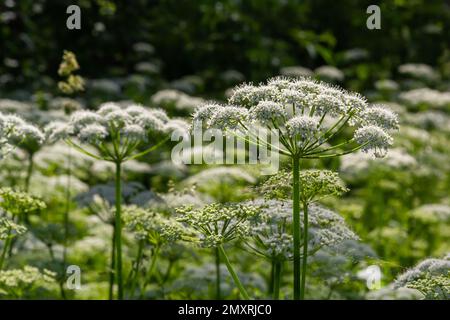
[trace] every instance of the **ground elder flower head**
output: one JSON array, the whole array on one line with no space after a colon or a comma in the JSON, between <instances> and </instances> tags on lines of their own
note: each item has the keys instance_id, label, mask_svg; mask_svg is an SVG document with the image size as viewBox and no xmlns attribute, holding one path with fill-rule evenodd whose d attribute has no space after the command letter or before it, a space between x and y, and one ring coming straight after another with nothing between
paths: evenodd
<instances>
[{"instance_id":1,"label":"ground elder flower head","mask_svg":"<svg viewBox=\"0 0 450 320\"><path fill-rule=\"evenodd\" d=\"M98 114L102 116L105 116L111 113L122 110L121 109L121 107L117 104L113 102L107 102L100 105L97 111Z\"/></svg>"},{"instance_id":2,"label":"ground elder flower head","mask_svg":"<svg viewBox=\"0 0 450 320\"><path fill-rule=\"evenodd\" d=\"M0 158L4 155L8 153L16 146L32 144L35 146L41 145L44 142L45 138L44 134L36 127L30 124L21 118L15 115L9 114L5 115L0 112Z\"/></svg>"},{"instance_id":3,"label":"ground elder flower head","mask_svg":"<svg viewBox=\"0 0 450 320\"><path fill-rule=\"evenodd\" d=\"M189 229L186 229L182 224L171 218L168 218L156 212L134 206L131 206L124 209L124 219L126 228L135 234L135 237L140 240L144 240L148 241L152 244L158 246L167 243L173 243L189 235Z\"/></svg>"},{"instance_id":4,"label":"ground elder flower head","mask_svg":"<svg viewBox=\"0 0 450 320\"><path fill-rule=\"evenodd\" d=\"M128 124L130 125L125 125L121 130L121 135L122 135L131 139L140 140L145 140L147 139L146 135L146 131L140 126L136 124Z\"/></svg>"},{"instance_id":5,"label":"ground elder flower head","mask_svg":"<svg viewBox=\"0 0 450 320\"><path fill-rule=\"evenodd\" d=\"M286 124L287 131L291 137L299 136L302 140L306 140L313 137L317 134L318 131L319 119L308 116L296 116L288 121Z\"/></svg>"},{"instance_id":6,"label":"ground elder flower head","mask_svg":"<svg viewBox=\"0 0 450 320\"><path fill-rule=\"evenodd\" d=\"M248 113L247 109L241 107L231 106L223 106L225 107L217 108L212 115L209 121L209 125L212 127L216 127L222 129L235 129L239 126L241 122L244 123L248 120Z\"/></svg>"},{"instance_id":7,"label":"ground elder flower head","mask_svg":"<svg viewBox=\"0 0 450 320\"><path fill-rule=\"evenodd\" d=\"M102 115L89 111L77 111L72 115L69 123L70 127L71 133L76 134L78 134L82 129L88 125L93 124L100 124L104 122L102 116Z\"/></svg>"},{"instance_id":8,"label":"ground elder flower head","mask_svg":"<svg viewBox=\"0 0 450 320\"><path fill-rule=\"evenodd\" d=\"M267 81L267 85L272 86L280 90L289 88L291 84L291 79L287 78L289 77L284 77L278 76L280 77L276 77L272 78Z\"/></svg>"},{"instance_id":9,"label":"ground elder flower head","mask_svg":"<svg viewBox=\"0 0 450 320\"><path fill-rule=\"evenodd\" d=\"M21 191L17 191L10 188L0 188L0 207L5 211L10 213L14 215L19 215L25 213L36 212L46 208L46 204L42 200L38 198Z\"/></svg>"},{"instance_id":10,"label":"ground elder flower head","mask_svg":"<svg viewBox=\"0 0 450 320\"><path fill-rule=\"evenodd\" d=\"M248 243L249 247L258 254L265 256L271 259L286 260L292 259L293 255L293 238L288 232L292 227L292 202L288 201L270 200L255 200L247 203L258 207L261 212L252 222L250 232L254 241ZM325 246L330 247L348 240L357 240L358 236L351 230L347 226L343 218L336 213L328 209L318 205L311 205L309 209L309 219L308 242L312 253ZM302 212L300 219L303 220L304 216Z\"/></svg>"},{"instance_id":11,"label":"ground elder flower head","mask_svg":"<svg viewBox=\"0 0 450 320\"><path fill-rule=\"evenodd\" d=\"M398 119L396 114L388 109L380 105L374 105L362 111L361 117L369 124L375 125L382 128L386 130L398 129L399 125Z\"/></svg>"},{"instance_id":12,"label":"ground elder flower head","mask_svg":"<svg viewBox=\"0 0 450 320\"><path fill-rule=\"evenodd\" d=\"M381 128L373 125L369 125L364 127L360 128L355 131L354 136L355 140L361 145L363 145L361 149L365 152L372 152L377 157L384 157L386 154L388 149L393 143L393 138L385 131Z\"/></svg>"},{"instance_id":13,"label":"ground elder flower head","mask_svg":"<svg viewBox=\"0 0 450 320\"><path fill-rule=\"evenodd\" d=\"M396 279L395 283L396 287L400 287L405 286L410 282L418 279L428 275L436 276L441 275L447 275L450 270L450 259L443 257L445 258L439 259L433 258L427 259L419 263L414 267L402 274Z\"/></svg>"},{"instance_id":14,"label":"ground elder flower head","mask_svg":"<svg viewBox=\"0 0 450 320\"><path fill-rule=\"evenodd\" d=\"M93 123L85 126L80 132L78 136L81 142L86 143L90 143L94 144L99 142L104 139L108 136L108 132L106 128L104 126L97 124Z\"/></svg>"},{"instance_id":15,"label":"ground elder flower head","mask_svg":"<svg viewBox=\"0 0 450 320\"><path fill-rule=\"evenodd\" d=\"M426 299L438 300L436 299L449 300L450 298L450 271L447 275L443 275L433 276L427 275L426 277L411 281L407 286L407 288L415 289L424 294Z\"/></svg>"},{"instance_id":16,"label":"ground elder flower head","mask_svg":"<svg viewBox=\"0 0 450 320\"><path fill-rule=\"evenodd\" d=\"M347 108L345 102L337 96L331 92L326 92L317 95L313 100L312 103L318 115L322 116L323 115L327 114L327 113L331 115L336 116L345 112Z\"/></svg>"},{"instance_id":17,"label":"ground elder flower head","mask_svg":"<svg viewBox=\"0 0 450 320\"><path fill-rule=\"evenodd\" d=\"M348 191L343 182L339 177L337 173L332 171L326 170L309 169L300 172L300 184L302 185L300 197L306 202L308 202L323 197L333 195L340 195ZM258 189L267 199L288 199L292 198L293 186L293 178L291 172L284 171L280 171L265 181Z\"/></svg>"},{"instance_id":18,"label":"ground elder flower head","mask_svg":"<svg viewBox=\"0 0 450 320\"><path fill-rule=\"evenodd\" d=\"M257 208L251 205L235 204L221 204L213 203L205 206L199 209L193 209L189 207L178 208L177 211L179 215L178 221L185 223L197 231L199 235L196 241L205 247L216 247L220 245L236 239L248 236L251 226L250 219L254 218L259 212Z\"/></svg>"},{"instance_id":19,"label":"ground elder flower head","mask_svg":"<svg viewBox=\"0 0 450 320\"><path fill-rule=\"evenodd\" d=\"M221 107L221 105L216 103L206 103L208 104L204 104L197 108L193 115L193 121L196 122L205 122L209 120L217 109Z\"/></svg>"},{"instance_id":20,"label":"ground elder flower head","mask_svg":"<svg viewBox=\"0 0 450 320\"><path fill-rule=\"evenodd\" d=\"M37 268L30 266L26 266L21 269L16 269L6 270L0 271L0 291L4 290L3 291L7 293L12 292L16 292L16 293L20 290L30 290L34 287L57 282L55 280L56 274L46 269L41 271Z\"/></svg>"},{"instance_id":21,"label":"ground elder flower head","mask_svg":"<svg viewBox=\"0 0 450 320\"><path fill-rule=\"evenodd\" d=\"M5 216L0 216L0 240L4 241L5 240L9 238L12 238L22 234L26 233L27 229L26 227L15 223L15 222Z\"/></svg>"},{"instance_id":22,"label":"ground elder flower head","mask_svg":"<svg viewBox=\"0 0 450 320\"><path fill-rule=\"evenodd\" d=\"M423 293L427 298L438 299L448 299L450 296L450 260L448 256L440 259L427 259L421 262L414 267L402 274L395 280L394 285L395 288L407 287L416 289Z\"/></svg>"},{"instance_id":23,"label":"ground elder flower head","mask_svg":"<svg viewBox=\"0 0 450 320\"><path fill-rule=\"evenodd\" d=\"M232 104L248 106L254 104L253 97L253 95L255 87L251 84L243 84L234 88L231 95L228 101Z\"/></svg>"},{"instance_id":24,"label":"ground elder flower head","mask_svg":"<svg viewBox=\"0 0 450 320\"><path fill-rule=\"evenodd\" d=\"M289 104L301 105L305 104L305 100L308 98L305 95L298 91L287 88L288 89L281 89L281 91L279 95L276 100L282 103Z\"/></svg>"},{"instance_id":25,"label":"ground elder flower head","mask_svg":"<svg viewBox=\"0 0 450 320\"><path fill-rule=\"evenodd\" d=\"M157 109L152 109L137 105L123 105L112 102L108 102L101 105L99 109L95 112L87 111L81 111L75 112L72 116L66 129L57 124L53 124L47 128L48 136L54 138L64 138L70 144L76 146L78 150L85 152L91 156L95 156L76 144L71 138L75 138L83 143L93 145L99 149L101 158L108 161L127 160L131 158L133 152L145 143L148 143L151 138L161 139L168 138L168 134L182 125L180 121L171 122L163 110ZM153 149L149 148L146 152L150 152Z\"/></svg>"},{"instance_id":26,"label":"ground elder flower head","mask_svg":"<svg viewBox=\"0 0 450 320\"><path fill-rule=\"evenodd\" d=\"M185 120L181 119L173 119L169 121L164 125L164 131L169 132L177 132L184 133L189 132L190 126Z\"/></svg>"},{"instance_id":27,"label":"ground elder flower head","mask_svg":"<svg viewBox=\"0 0 450 320\"><path fill-rule=\"evenodd\" d=\"M332 85L305 77L296 79L284 77L276 77L258 85L244 84L236 87L228 100L228 105L221 105L212 103L199 107L194 114L194 121L201 120L207 127L233 131L238 130L245 132L250 125L259 126L270 130L274 129L278 131L281 147L274 147L285 155L301 158L311 158L334 157L357 151L362 148L366 151L373 151L378 155L383 155L392 141L388 131L398 128L397 116L386 107L374 106L369 108L366 98L357 93L349 92ZM333 146L334 141L343 141L337 139L346 128L359 131L355 133L355 139L350 138Z\"/></svg>"},{"instance_id":28,"label":"ground elder flower head","mask_svg":"<svg viewBox=\"0 0 450 320\"><path fill-rule=\"evenodd\" d=\"M249 118L258 121L262 123L270 123L273 121L278 121L286 118L287 116L286 112L283 106L275 102L271 101L261 101L255 106L249 109Z\"/></svg>"}]
</instances>

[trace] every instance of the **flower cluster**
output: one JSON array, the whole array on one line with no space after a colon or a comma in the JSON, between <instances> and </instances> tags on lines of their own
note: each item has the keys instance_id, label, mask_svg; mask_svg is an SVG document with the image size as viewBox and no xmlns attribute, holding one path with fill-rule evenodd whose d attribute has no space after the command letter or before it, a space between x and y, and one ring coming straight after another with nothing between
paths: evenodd
<instances>
[{"instance_id":1,"label":"flower cluster","mask_svg":"<svg viewBox=\"0 0 450 320\"><path fill-rule=\"evenodd\" d=\"M408 287L416 289L423 293L427 297L437 299L435 298L449 299L450 295L450 255L448 255L441 259L428 259L421 262L411 269L399 276L394 283L395 288L404 287Z\"/></svg>"},{"instance_id":2,"label":"flower cluster","mask_svg":"<svg viewBox=\"0 0 450 320\"><path fill-rule=\"evenodd\" d=\"M148 241L151 245L159 246L164 243L173 243L187 237L192 233L181 224L174 219L168 218L159 213L134 206L131 206L124 208L124 220L126 228L134 234L137 239Z\"/></svg>"},{"instance_id":3,"label":"flower cluster","mask_svg":"<svg viewBox=\"0 0 450 320\"><path fill-rule=\"evenodd\" d=\"M337 173L327 170L308 169L300 172L300 182L301 186L300 197L304 202L308 203L319 198L332 195L340 195L348 190L340 178ZM292 172L281 171L267 179L259 188L259 190L267 199L289 199L292 197L293 187L292 188L293 183Z\"/></svg>"},{"instance_id":4,"label":"flower cluster","mask_svg":"<svg viewBox=\"0 0 450 320\"><path fill-rule=\"evenodd\" d=\"M365 120L366 124L378 126L386 130L397 130L399 126L399 121L398 123L397 115L385 107L380 105L372 105L361 113L361 118Z\"/></svg>"},{"instance_id":5,"label":"flower cluster","mask_svg":"<svg viewBox=\"0 0 450 320\"><path fill-rule=\"evenodd\" d=\"M43 133L39 129L17 116L10 114L6 114L0 113L0 159L5 155L9 153L15 146L20 145L28 141L33 141L37 144L42 144L45 138Z\"/></svg>"},{"instance_id":6,"label":"flower cluster","mask_svg":"<svg viewBox=\"0 0 450 320\"><path fill-rule=\"evenodd\" d=\"M65 78L65 81L58 82L58 87L63 93L67 94L71 94L75 92L84 90L84 81L82 77L78 75L72 74L80 68L80 67L77 61L76 57L74 53L69 51L64 51L63 58L58 70L58 73L60 76Z\"/></svg>"},{"instance_id":7,"label":"flower cluster","mask_svg":"<svg viewBox=\"0 0 450 320\"><path fill-rule=\"evenodd\" d=\"M219 204L215 203L207 205L200 209L193 209L189 207L178 208L177 211L180 216L177 221L185 223L195 229L199 234L197 239L203 247L216 247L224 243L226 243L238 238L242 238L248 236L251 228L250 220L254 218L259 214L259 210L255 206L238 204Z\"/></svg>"},{"instance_id":8,"label":"flower cluster","mask_svg":"<svg viewBox=\"0 0 450 320\"><path fill-rule=\"evenodd\" d=\"M46 208L46 204L41 200L24 192L18 191L13 190L9 188L0 188L0 208L14 215L19 215L25 213L29 213L38 211Z\"/></svg>"},{"instance_id":9,"label":"flower cluster","mask_svg":"<svg viewBox=\"0 0 450 320\"><path fill-rule=\"evenodd\" d=\"M194 124L201 122L207 127L233 131L237 129L244 130L253 125L279 130L281 143L284 147L284 154L297 155L304 158L313 158L324 154L330 156L328 151L341 147L350 146L355 143L366 152L372 152L377 156L384 156L386 149L393 143L389 131L398 129L397 115L385 107L378 105L369 107L365 98L361 96L324 83L305 78L287 78L280 77L271 79L264 84L256 86L249 84L240 85L234 89L226 105L214 103L208 103L199 107L194 114ZM333 137L344 129L348 125L356 127L354 138L333 148L326 147L327 143L331 142ZM346 151L351 153L354 149Z\"/></svg>"},{"instance_id":10,"label":"flower cluster","mask_svg":"<svg viewBox=\"0 0 450 320\"><path fill-rule=\"evenodd\" d=\"M6 240L9 238L24 234L27 230L27 228L21 225L17 224L13 221L5 216L0 216L0 240Z\"/></svg>"},{"instance_id":11,"label":"flower cluster","mask_svg":"<svg viewBox=\"0 0 450 320\"><path fill-rule=\"evenodd\" d=\"M443 275L447 275L450 269L450 255L448 255L441 259L437 259L433 258L424 260L411 269L407 271L401 275L397 278L395 283L396 287L401 287L405 286L410 282L418 279L423 277L428 274L434 276Z\"/></svg>"},{"instance_id":12,"label":"flower cluster","mask_svg":"<svg viewBox=\"0 0 450 320\"><path fill-rule=\"evenodd\" d=\"M367 126L363 127L356 130L354 136L356 142L363 146L362 147L361 150L365 152L373 151L373 154L377 157L384 157L387 153L388 147L393 144L393 138L385 131L381 128L372 124Z\"/></svg>"},{"instance_id":13,"label":"flower cluster","mask_svg":"<svg viewBox=\"0 0 450 320\"><path fill-rule=\"evenodd\" d=\"M259 254L273 259L284 260L289 260L293 257L292 250L293 237L287 232L292 229L292 203L275 200L256 200L249 203L260 208L261 213L252 224L251 233L254 239L253 243L248 244L253 251ZM348 228L343 218L334 212L321 206L313 204L309 208L309 214L308 245L310 248L309 254L312 255L318 250L323 247L330 247L348 240L357 240L358 236ZM303 222L303 212L300 217Z\"/></svg>"},{"instance_id":14,"label":"flower cluster","mask_svg":"<svg viewBox=\"0 0 450 320\"><path fill-rule=\"evenodd\" d=\"M450 300L450 272L446 275L433 276L427 275L426 277L411 281L408 285L408 289L409 288L415 289L424 294L426 299L431 299L435 300L437 299Z\"/></svg>"},{"instance_id":15,"label":"flower cluster","mask_svg":"<svg viewBox=\"0 0 450 320\"><path fill-rule=\"evenodd\" d=\"M65 138L67 139L76 138L83 143L91 144L97 146L101 153L103 159L112 160L119 158L124 159L130 156L132 151L156 135L166 135L175 130L179 130L183 131L187 130L187 124L180 120L170 120L164 111L157 109L150 109L137 105L131 105L124 108L115 103L109 102L101 105L96 112L86 111L78 111L73 114L68 124L58 123L50 123L46 128L46 133L50 139L58 139ZM114 144L111 148L106 145L109 140Z\"/></svg>"},{"instance_id":16,"label":"flower cluster","mask_svg":"<svg viewBox=\"0 0 450 320\"><path fill-rule=\"evenodd\" d=\"M28 292L31 288L41 286L48 284L54 283L56 274L46 269L45 268L42 272L37 268L29 266L26 266L22 269L14 269L10 270L0 271L0 294L10 294L17 293L22 290L27 290Z\"/></svg>"}]
</instances>

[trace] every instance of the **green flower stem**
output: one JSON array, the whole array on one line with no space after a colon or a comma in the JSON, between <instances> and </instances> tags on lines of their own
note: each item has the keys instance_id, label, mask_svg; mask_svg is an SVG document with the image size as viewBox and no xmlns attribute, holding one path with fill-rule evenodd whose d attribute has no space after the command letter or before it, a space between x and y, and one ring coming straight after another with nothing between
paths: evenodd
<instances>
[{"instance_id":1,"label":"green flower stem","mask_svg":"<svg viewBox=\"0 0 450 320\"><path fill-rule=\"evenodd\" d=\"M9 229L7 238L6 239L4 243L4 245L1 256L0 257L0 271L2 270L6 255L7 252L11 242L12 238L10 235L11 231L11 229Z\"/></svg>"},{"instance_id":2,"label":"green flower stem","mask_svg":"<svg viewBox=\"0 0 450 320\"><path fill-rule=\"evenodd\" d=\"M220 253L218 248L215 248L214 250L215 254L215 258L216 276L216 300L220 300L221 298L221 282L220 263Z\"/></svg>"},{"instance_id":3,"label":"green flower stem","mask_svg":"<svg viewBox=\"0 0 450 320\"><path fill-rule=\"evenodd\" d=\"M274 277L273 294L273 298L274 300L278 300L279 299L280 285L281 279L281 275L282 263L279 261L275 261L274 264Z\"/></svg>"},{"instance_id":4,"label":"green flower stem","mask_svg":"<svg viewBox=\"0 0 450 320\"><path fill-rule=\"evenodd\" d=\"M293 226L294 248L294 300L299 300L301 287L300 285L301 281L301 271L300 264L301 266L300 255L300 197L300 160L298 156L294 155L292 160L293 162Z\"/></svg>"},{"instance_id":5,"label":"green flower stem","mask_svg":"<svg viewBox=\"0 0 450 320\"><path fill-rule=\"evenodd\" d=\"M250 298L248 294L242 284L233 268L228 258L222 245L219 245L218 248L219 252L223 255L223 260L225 263L229 272L233 279L240 292L241 296L246 300L250 300Z\"/></svg>"},{"instance_id":6,"label":"green flower stem","mask_svg":"<svg viewBox=\"0 0 450 320\"><path fill-rule=\"evenodd\" d=\"M157 245L152 256L152 258L151 262L144 279L144 283L141 289L140 298L142 298L144 297L145 289L150 281L154 270L156 265L156 261L157 261L159 255L160 247L161 246Z\"/></svg>"},{"instance_id":7,"label":"green flower stem","mask_svg":"<svg viewBox=\"0 0 450 320\"><path fill-rule=\"evenodd\" d=\"M116 244L115 237L116 231L115 233L115 228L113 225L113 229L111 243L111 256L110 263L109 282L109 300L113 300L114 286L115 272L115 268Z\"/></svg>"},{"instance_id":8,"label":"green flower stem","mask_svg":"<svg viewBox=\"0 0 450 320\"><path fill-rule=\"evenodd\" d=\"M135 291L137 280L139 273L141 263L143 255L144 241L140 239L139 243L137 256L135 266L133 277L131 281L130 291L129 296L132 297Z\"/></svg>"},{"instance_id":9,"label":"green flower stem","mask_svg":"<svg viewBox=\"0 0 450 320\"><path fill-rule=\"evenodd\" d=\"M116 263L116 273L118 288L118 299L123 301L123 289L122 266L122 241L121 232L122 228L121 213L121 162L117 160L116 165L115 193L115 205L116 209L115 216L115 229L116 255L117 260Z\"/></svg>"},{"instance_id":10,"label":"green flower stem","mask_svg":"<svg viewBox=\"0 0 450 320\"><path fill-rule=\"evenodd\" d=\"M304 223L303 230L303 248L302 263L301 284L301 294L300 299L303 300L305 296L306 281L307 269L308 247L308 205L307 203L303 203L304 214L303 225Z\"/></svg>"},{"instance_id":11,"label":"green flower stem","mask_svg":"<svg viewBox=\"0 0 450 320\"><path fill-rule=\"evenodd\" d=\"M273 258L271 261L271 267L269 279L267 294L269 295L273 295L274 286L274 282L275 266L275 261Z\"/></svg>"},{"instance_id":12,"label":"green flower stem","mask_svg":"<svg viewBox=\"0 0 450 320\"><path fill-rule=\"evenodd\" d=\"M68 165L68 175L66 188L65 207L63 215L64 230L63 251L63 260L61 274L64 274L67 266L67 250L68 246L69 228L69 216L71 196L71 192L70 187L71 189L72 167L72 148L68 145L68 157L67 161ZM61 292L64 300L66 297L63 284L64 277L62 277L61 284Z\"/></svg>"},{"instance_id":13,"label":"green flower stem","mask_svg":"<svg viewBox=\"0 0 450 320\"><path fill-rule=\"evenodd\" d=\"M29 153L28 157L28 161L27 172L25 180L25 192L28 192L29 190L31 178L33 172L34 166L34 153Z\"/></svg>"}]
</instances>

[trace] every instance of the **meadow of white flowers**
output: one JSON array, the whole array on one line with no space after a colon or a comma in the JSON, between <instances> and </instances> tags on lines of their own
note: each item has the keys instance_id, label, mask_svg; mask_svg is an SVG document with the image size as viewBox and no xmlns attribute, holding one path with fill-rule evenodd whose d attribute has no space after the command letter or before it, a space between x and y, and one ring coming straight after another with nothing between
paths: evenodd
<instances>
[{"instance_id":1,"label":"meadow of white flowers","mask_svg":"<svg viewBox=\"0 0 450 320\"><path fill-rule=\"evenodd\" d=\"M198 79L183 79L156 93L144 104L121 99L123 84L110 79L72 80L60 84L60 90L73 94L86 88L94 98L87 99L79 92L71 98L48 95L44 98L27 100L0 99L0 298L119 299L450 299L450 200L448 191L450 186L450 91L438 87L440 73L425 64L405 64L398 67L399 79L379 79L366 96L342 87L347 75L336 67L323 66L312 71L301 66L282 67L280 74L260 84L243 83L229 89L221 97L196 97L193 93ZM189 135L196 129L219 129L224 138L234 137L238 139L252 127L278 131L279 145L275 146L254 136L247 136L243 143L268 146L280 154L280 170L271 176L261 175L261 163L234 165L187 164L173 161L170 156L175 143L170 138L174 131ZM368 288L361 271L375 265L381 270L378 287ZM67 282L67 268L71 265L79 266L81 274L81 288L74 290ZM67 53L60 73L69 78L78 65L74 56ZM189 155L204 154L210 146L192 148ZM154 72L153 66L141 65L139 71ZM224 157L231 151L227 145L217 156ZM231 73L226 78L242 80L242 75Z\"/></svg>"}]
</instances>

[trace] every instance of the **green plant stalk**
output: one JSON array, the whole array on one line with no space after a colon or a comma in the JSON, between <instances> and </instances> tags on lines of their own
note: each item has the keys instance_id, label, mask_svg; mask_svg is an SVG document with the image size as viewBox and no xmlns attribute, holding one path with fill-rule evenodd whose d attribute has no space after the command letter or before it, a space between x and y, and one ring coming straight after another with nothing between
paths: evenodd
<instances>
[{"instance_id":1,"label":"green plant stalk","mask_svg":"<svg viewBox=\"0 0 450 320\"><path fill-rule=\"evenodd\" d=\"M223 260L225 263L229 272L233 279L240 292L241 296L246 300L250 300L250 298L248 294L242 284L232 266L227 255L226 254L224 249L222 245L220 245L217 247L222 256L223 256Z\"/></svg>"},{"instance_id":2,"label":"green plant stalk","mask_svg":"<svg viewBox=\"0 0 450 320\"><path fill-rule=\"evenodd\" d=\"M71 185L72 169L71 171L72 157L71 148L72 147L68 146L69 150L68 159L68 178L67 180L65 206L63 220L64 226L63 257L62 270L62 274L64 274L67 266L67 252L69 232L69 216L71 196L70 187L71 189ZM62 277L61 286L61 291L63 299L66 299L66 297L63 283L64 277Z\"/></svg>"},{"instance_id":3,"label":"green plant stalk","mask_svg":"<svg viewBox=\"0 0 450 320\"><path fill-rule=\"evenodd\" d=\"M214 250L215 254L215 258L216 276L216 298L217 300L221 300L221 283L220 264L220 253L218 248L215 248Z\"/></svg>"},{"instance_id":4,"label":"green plant stalk","mask_svg":"<svg viewBox=\"0 0 450 320\"><path fill-rule=\"evenodd\" d=\"M307 270L308 248L308 205L305 201L303 204L304 211L303 228L303 248L302 263L301 284L301 295L299 299L304 300L305 295L306 281Z\"/></svg>"},{"instance_id":5,"label":"green plant stalk","mask_svg":"<svg viewBox=\"0 0 450 320\"><path fill-rule=\"evenodd\" d=\"M25 180L25 192L28 192L29 190L31 178L33 172L34 166L34 153L29 153L28 157L28 161L27 172Z\"/></svg>"},{"instance_id":6,"label":"green plant stalk","mask_svg":"<svg viewBox=\"0 0 450 320\"><path fill-rule=\"evenodd\" d=\"M146 274L144 279L144 283L141 289L140 297L143 298L145 290L145 289L150 281L154 270L156 265L156 261L157 261L159 255L160 247L161 246L157 245L152 256L152 260Z\"/></svg>"},{"instance_id":7,"label":"green plant stalk","mask_svg":"<svg viewBox=\"0 0 450 320\"><path fill-rule=\"evenodd\" d=\"M300 172L300 160L298 156L294 155L292 159L293 163L293 227L294 249L294 258L293 263L294 277L294 281L293 285L294 289L294 300L299 300L301 296L300 294L301 286L301 271L300 264L301 266L300 253L300 241L301 243L300 234Z\"/></svg>"},{"instance_id":8,"label":"green plant stalk","mask_svg":"<svg viewBox=\"0 0 450 320\"><path fill-rule=\"evenodd\" d=\"M115 215L115 233L116 255L116 276L118 287L118 299L123 301L123 289L122 266L122 240L121 233L122 229L121 214L121 162L117 160L116 165L115 193L115 206L116 210Z\"/></svg>"},{"instance_id":9,"label":"green plant stalk","mask_svg":"<svg viewBox=\"0 0 450 320\"><path fill-rule=\"evenodd\" d=\"M115 228L113 225L113 229L111 243L111 258L110 263L109 282L109 294L108 299L111 300L113 299L114 290L115 270L115 259L116 254L115 237Z\"/></svg>"},{"instance_id":10,"label":"green plant stalk","mask_svg":"<svg viewBox=\"0 0 450 320\"><path fill-rule=\"evenodd\" d=\"M132 297L135 291L136 285L137 280L140 268L141 262L143 256L143 252L144 242L142 239L141 241L139 241L138 251L136 261L136 266L134 272L133 277L131 281L130 292L130 297Z\"/></svg>"},{"instance_id":11,"label":"green plant stalk","mask_svg":"<svg viewBox=\"0 0 450 320\"><path fill-rule=\"evenodd\" d=\"M282 262L278 261L275 261L274 264L274 271L273 298L274 300L278 300L279 298L280 286L281 280Z\"/></svg>"},{"instance_id":12,"label":"green plant stalk","mask_svg":"<svg viewBox=\"0 0 450 320\"><path fill-rule=\"evenodd\" d=\"M271 259L271 269L269 279L267 294L269 295L273 295L274 285L274 278L275 264L275 260L273 259Z\"/></svg>"},{"instance_id":13,"label":"green plant stalk","mask_svg":"<svg viewBox=\"0 0 450 320\"><path fill-rule=\"evenodd\" d=\"M12 239L10 235L10 230L9 229L8 236L5 241L1 256L0 257L0 271L2 270L6 255L7 252L10 245Z\"/></svg>"}]
</instances>

